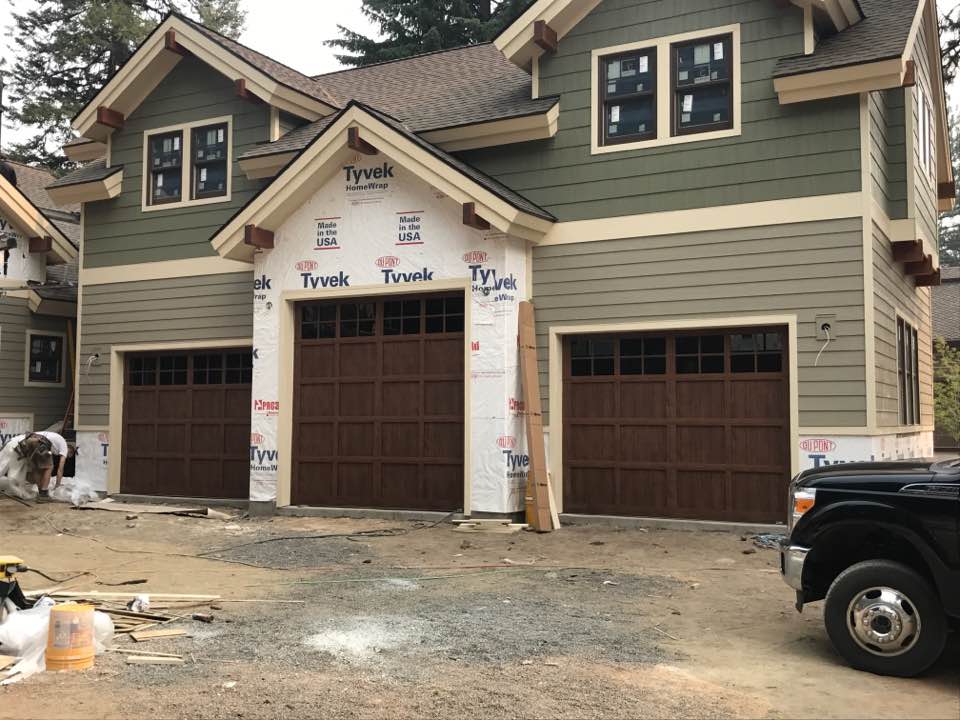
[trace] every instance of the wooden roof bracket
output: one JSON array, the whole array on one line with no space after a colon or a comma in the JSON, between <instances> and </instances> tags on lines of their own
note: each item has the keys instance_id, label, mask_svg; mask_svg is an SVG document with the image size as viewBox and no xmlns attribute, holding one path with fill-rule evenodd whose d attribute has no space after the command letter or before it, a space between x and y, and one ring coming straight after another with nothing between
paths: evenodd
<instances>
[{"instance_id":1,"label":"wooden roof bracket","mask_svg":"<svg viewBox=\"0 0 960 720\"><path fill-rule=\"evenodd\" d=\"M262 103L265 101L246 88L246 79L240 78L235 80L235 93L237 97L255 103Z\"/></svg>"},{"instance_id":2,"label":"wooden roof bracket","mask_svg":"<svg viewBox=\"0 0 960 720\"><path fill-rule=\"evenodd\" d=\"M912 87L916 85L916 68L914 60L908 60L905 65L902 83L902 87Z\"/></svg>"},{"instance_id":3,"label":"wooden roof bracket","mask_svg":"<svg viewBox=\"0 0 960 720\"><path fill-rule=\"evenodd\" d=\"M244 227L244 244L260 249L274 249L274 232L259 227L255 225L249 224Z\"/></svg>"},{"instance_id":4,"label":"wooden roof bracket","mask_svg":"<svg viewBox=\"0 0 960 720\"><path fill-rule=\"evenodd\" d=\"M97 123L116 130L121 130L124 126L125 118L123 114L114 110L104 106L97 107Z\"/></svg>"},{"instance_id":5,"label":"wooden roof bracket","mask_svg":"<svg viewBox=\"0 0 960 720\"><path fill-rule=\"evenodd\" d=\"M463 225L479 230L490 230L490 223L478 215L476 213L475 203L469 202L463 204Z\"/></svg>"},{"instance_id":6,"label":"wooden roof bracket","mask_svg":"<svg viewBox=\"0 0 960 720\"><path fill-rule=\"evenodd\" d=\"M909 262L904 265L906 275L913 276L927 276L933 274L935 271L933 263L933 259L931 255L925 255L921 261Z\"/></svg>"},{"instance_id":7,"label":"wooden roof bracket","mask_svg":"<svg viewBox=\"0 0 960 720\"><path fill-rule=\"evenodd\" d=\"M53 243L52 237L46 236L41 237L33 237L29 238L29 253L34 254L47 253L52 251Z\"/></svg>"},{"instance_id":8,"label":"wooden roof bracket","mask_svg":"<svg viewBox=\"0 0 960 720\"><path fill-rule=\"evenodd\" d=\"M945 200L953 200L956 196L956 181L951 181L949 182L943 182L938 184L938 199Z\"/></svg>"},{"instance_id":9,"label":"wooden roof bracket","mask_svg":"<svg viewBox=\"0 0 960 720\"><path fill-rule=\"evenodd\" d=\"M186 56L190 54L188 50L179 43L176 38L176 30L169 30L165 32L164 41L164 49L182 56Z\"/></svg>"},{"instance_id":10,"label":"wooden roof bracket","mask_svg":"<svg viewBox=\"0 0 960 720\"><path fill-rule=\"evenodd\" d=\"M536 45L546 52L555 53L558 47L558 39L557 32L552 28L543 20L536 20L534 24L534 35L533 40Z\"/></svg>"},{"instance_id":11,"label":"wooden roof bracket","mask_svg":"<svg viewBox=\"0 0 960 720\"><path fill-rule=\"evenodd\" d=\"M903 263L918 262L922 261L924 256L923 245L919 239L912 241L900 241L892 243L892 254L894 262Z\"/></svg>"},{"instance_id":12,"label":"wooden roof bracket","mask_svg":"<svg viewBox=\"0 0 960 720\"><path fill-rule=\"evenodd\" d=\"M350 127L348 130L348 140L347 144L350 149L365 155L374 155L378 154L378 150L372 145L361 138L359 127Z\"/></svg>"},{"instance_id":13,"label":"wooden roof bracket","mask_svg":"<svg viewBox=\"0 0 960 720\"><path fill-rule=\"evenodd\" d=\"M941 285L941 274L940 269L938 269L930 274L917 277L915 283L917 287L928 287Z\"/></svg>"}]
</instances>

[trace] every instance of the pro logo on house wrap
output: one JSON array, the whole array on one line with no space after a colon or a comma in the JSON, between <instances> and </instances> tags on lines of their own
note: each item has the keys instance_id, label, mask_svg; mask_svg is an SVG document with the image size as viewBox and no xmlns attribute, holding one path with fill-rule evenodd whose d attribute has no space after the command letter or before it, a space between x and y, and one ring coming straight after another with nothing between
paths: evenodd
<instances>
[{"instance_id":1,"label":"pro logo on house wrap","mask_svg":"<svg viewBox=\"0 0 960 720\"><path fill-rule=\"evenodd\" d=\"M269 415L275 415L279 413L280 407L280 402L276 400L269 400L257 399L253 401L254 411L258 413Z\"/></svg>"}]
</instances>

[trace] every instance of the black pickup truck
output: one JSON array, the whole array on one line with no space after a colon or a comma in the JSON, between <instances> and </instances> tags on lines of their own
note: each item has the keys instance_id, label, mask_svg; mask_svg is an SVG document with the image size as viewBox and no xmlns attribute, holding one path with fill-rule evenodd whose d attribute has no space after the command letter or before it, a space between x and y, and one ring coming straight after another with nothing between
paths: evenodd
<instances>
[{"instance_id":1,"label":"black pickup truck","mask_svg":"<svg viewBox=\"0 0 960 720\"><path fill-rule=\"evenodd\" d=\"M949 630L960 629L960 459L942 462L924 461L840 464L802 472L789 484L788 535L781 549L781 569L785 582L796 590L797 608L825 598L824 619L826 630L837 651L855 668L880 674L906 677L917 675L931 666L943 652Z\"/></svg>"}]
</instances>

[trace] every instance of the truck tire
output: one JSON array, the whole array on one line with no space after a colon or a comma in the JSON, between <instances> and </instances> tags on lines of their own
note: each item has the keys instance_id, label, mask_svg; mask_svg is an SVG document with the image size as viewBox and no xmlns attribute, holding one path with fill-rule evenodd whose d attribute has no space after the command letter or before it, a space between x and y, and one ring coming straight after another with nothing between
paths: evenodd
<instances>
[{"instance_id":1,"label":"truck tire","mask_svg":"<svg viewBox=\"0 0 960 720\"><path fill-rule=\"evenodd\" d=\"M827 593L824 614L826 630L837 652L854 668L882 675L911 677L926 671L940 656L946 643L947 625L946 616L937 594L926 579L906 565L888 560L870 560L855 564L842 572L833 582Z\"/></svg>"}]
</instances>

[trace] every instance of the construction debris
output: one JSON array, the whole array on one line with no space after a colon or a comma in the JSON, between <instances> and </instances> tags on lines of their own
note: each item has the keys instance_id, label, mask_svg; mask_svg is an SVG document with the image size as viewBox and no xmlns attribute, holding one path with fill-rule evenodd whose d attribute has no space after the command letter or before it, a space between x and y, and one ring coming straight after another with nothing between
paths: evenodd
<instances>
[{"instance_id":1,"label":"construction debris","mask_svg":"<svg viewBox=\"0 0 960 720\"><path fill-rule=\"evenodd\" d=\"M87 510L100 510L114 512L122 512L127 514L127 519L136 519L136 515L173 515L193 517L204 517L221 520L230 520L234 518L230 515L210 508L197 506L178 506L146 504L139 504L116 502L109 498L98 502L92 502L79 506L78 509Z\"/></svg>"},{"instance_id":2,"label":"construction debris","mask_svg":"<svg viewBox=\"0 0 960 720\"><path fill-rule=\"evenodd\" d=\"M184 636L188 636L187 631L182 629L159 629L157 630L136 631L130 633L130 637L137 642L142 642L157 639Z\"/></svg>"},{"instance_id":3,"label":"construction debris","mask_svg":"<svg viewBox=\"0 0 960 720\"><path fill-rule=\"evenodd\" d=\"M193 613L191 617L194 620L205 623L212 623L214 619L214 615L203 613Z\"/></svg>"},{"instance_id":4,"label":"construction debris","mask_svg":"<svg viewBox=\"0 0 960 720\"><path fill-rule=\"evenodd\" d=\"M139 655L131 655L126 658L127 664L138 665L184 665L184 660L180 657L169 657L165 655L151 655L147 656Z\"/></svg>"},{"instance_id":5,"label":"construction debris","mask_svg":"<svg viewBox=\"0 0 960 720\"><path fill-rule=\"evenodd\" d=\"M529 527L526 523L514 523L507 519L484 519L469 519L455 520L455 531L459 532L513 534Z\"/></svg>"}]
</instances>

